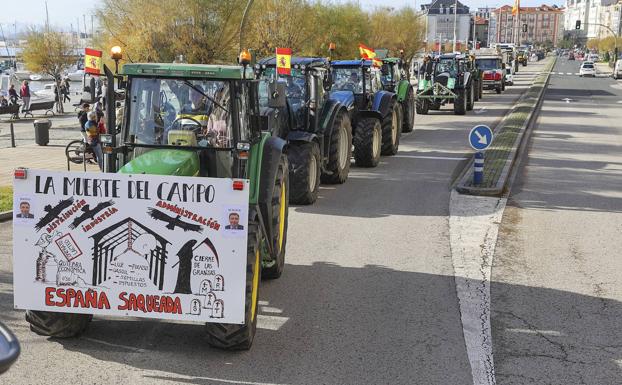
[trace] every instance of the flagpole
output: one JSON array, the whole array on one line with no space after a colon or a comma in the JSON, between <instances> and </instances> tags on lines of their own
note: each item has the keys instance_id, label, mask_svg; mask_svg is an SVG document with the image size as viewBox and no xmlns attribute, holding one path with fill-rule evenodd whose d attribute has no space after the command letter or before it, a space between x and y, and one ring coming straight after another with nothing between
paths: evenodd
<instances>
[{"instance_id":1,"label":"flagpole","mask_svg":"<svg viewBox=\"0 0 622 385\"><path fill-rule=\"evenodd\" d=\"M457 26L457 8L458 0L455 0L454 7L454 21L453 40L453 48L452 52L455 52L456 50Z\"/></svg>"}]
</instances>

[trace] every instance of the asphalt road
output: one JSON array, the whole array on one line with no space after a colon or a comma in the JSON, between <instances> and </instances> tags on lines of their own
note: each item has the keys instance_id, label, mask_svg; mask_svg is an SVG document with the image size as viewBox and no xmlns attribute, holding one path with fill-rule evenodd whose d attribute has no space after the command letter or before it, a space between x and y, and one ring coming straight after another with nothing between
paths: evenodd
<instances>
[{"instance_id":1,"label":"asphalt road","mask_svg":"<svg viewBox=\"0 0 622 385\"><path fill-rule=\"evenodd\" d=\"M559 60L546 92L542 112L533 133L528 157L518 176L507 205L500 229L493 267L491 288L493 349L498 384L621 384L622 372L622 335L619 330L622 317L622 285L620 280L622 240L622 121L622 82L607 78L581 78L577 75L580 62Z\"/></svg>"},{"instance_id":2,"label":"asphalt road","mask_svg":"<svg viewBox=\"0 0 622 385\"><path fill-rule=\"evenodd\" d=\"M345 186L322 186L319 200L314 206L291 207L286 270L280 280L263 282L260 291L259 329L252 349L247 352L230 353L211 349L206 345L200 326L149 321L96 319L82 338L65 340L48 339L30 333L22 311L12 310L11 240L9 223L0 223L0 318L15 330L22 342L23 353L16 366L1 379L12 384L147 384L164 383L219 384L226 383L261 384L471 384L471 372L466 353L456 294L448 235L448 211L450 187L470 151L467 145L468 130L476 124L495 124L541 68L542 64L531 64L516 75L516 85L503 94L486 93L483 100L467 116L457 117L447 108L418 118L415 133L403 136L399 155L384 158L376 169L353 169Z\"/></svg>"}]
</instances>

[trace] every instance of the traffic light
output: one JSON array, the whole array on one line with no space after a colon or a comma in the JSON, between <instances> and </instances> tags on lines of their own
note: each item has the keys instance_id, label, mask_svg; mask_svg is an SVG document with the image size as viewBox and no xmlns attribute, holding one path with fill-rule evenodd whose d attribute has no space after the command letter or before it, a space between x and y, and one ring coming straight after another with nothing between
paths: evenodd
<instances>
[{"instance_id":1,"label":"traffic light","mask_svg":"<svg viewBox=\"0 0 622 385\"><path fill-rule=\"evenodd\" d=\"M523 24L522 27L522 32L527 32L528 26L527 24Z\"/></svg>"},{"instance_id":2,"label":"traffic light","mask_svg":"<svg viewBox=\"0 0 622 385\"><path fill-rule=\"evenodd\" d=\"M577 30L581 29L581 21L579 20L576 21L575 29Z\"/></svg>"}]
</instances>

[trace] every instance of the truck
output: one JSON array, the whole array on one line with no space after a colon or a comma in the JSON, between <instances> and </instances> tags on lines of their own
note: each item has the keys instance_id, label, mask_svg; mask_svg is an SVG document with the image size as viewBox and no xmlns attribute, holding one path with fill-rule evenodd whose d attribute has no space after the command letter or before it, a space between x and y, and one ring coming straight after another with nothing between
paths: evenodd
<instances>
[{"instance_id":1,"label":"truck","mask_svg":"<svg viewBox=\"0 0 622 385\"><path fill-rule=\"evenodd\" d=\"M32 331L41 335L62 338L78 336L87 328L94 314L142 317L199 322L203 324L208 343L217 348L231 350L250 349L256 332L260 280L279 278L284 270L287 238L289 197L289 174L285 140L271 134L270 122L260 115L259 84L254 78L248 55L244 54L239 65L165 63L127 63L119 76L104 67L109 84L117 83L125 92L125 109L120 130L100 136L106 165L104 173L67 173L20 169L15 171L15 198L39 188L37 182L45 179L47 189L55 182L66 187L57 194L43 194L30 201L34 220L15 225L16 234L21 234L14 244L15 304L24 310ZM273 108L285 107L285 87L272 83L268 103ZM116 120L115 109L106 110L110 128ZM115 91L109 86L107 96L112 100Z\"/></svg>"},{"instance_id":2,"label":"truck","mask_svg":"<svg viewBox=\"0 0 622 385\"><path fill-rule=\"evenodd\" d=\"M260 59L254 67L256 76L260 81L260 100L263 116L278 115L271 127L276 135L287 141L287 151L290 175L290 201L296 204L311 204L317 199L320 182L331 184L342 184L347 180L352 152L352 128L347 108L339 101L328 98L327 90L330 90L332 80L330 64L327 58L304 57L293 56L290 61L291 66L290 75L277 75L275 57ZM286 86L286 106L276 111L268 107L269 99L268 87L271 82L283 82Z\"/></svg>"},{"instance_id":3,"label":"truck","mask_svg":"<svg viewBox=\"0 0 622 385\"><path fill-rule=\"evenodd\" d=\"M490 90L495 90L498 95L505 90L505 64L503 61L501 53L493 51L482 51L484 50L475 53L475 61L477 66L482 72L482 83L483 89Z\"/></svg>"}]
</instances>

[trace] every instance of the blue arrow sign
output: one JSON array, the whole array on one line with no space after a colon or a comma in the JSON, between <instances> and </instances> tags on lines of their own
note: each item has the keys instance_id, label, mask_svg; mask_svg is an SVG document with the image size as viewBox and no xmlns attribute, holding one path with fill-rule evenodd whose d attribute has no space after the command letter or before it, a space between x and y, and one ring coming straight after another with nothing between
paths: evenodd
<instances>
[{"instance_id":1,"label":"blue arrow sign","mask_svg":"<svg viewBox=\"0 0 622 385\"><path fill-rule=\"evenodd\" d=\"M470 146L474 149L478 151L482 151L486 149L491 145L493 138L493 133L489 126L483 125L474 126L469 135L469 140Z\"/></svg>"}]
</instances>

